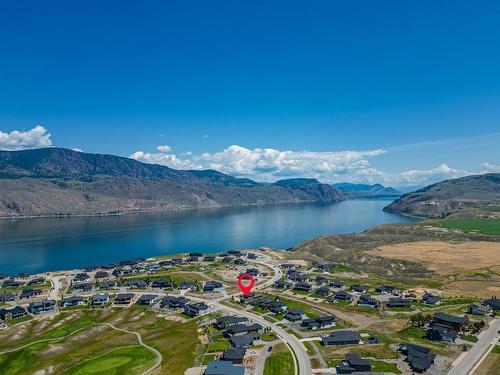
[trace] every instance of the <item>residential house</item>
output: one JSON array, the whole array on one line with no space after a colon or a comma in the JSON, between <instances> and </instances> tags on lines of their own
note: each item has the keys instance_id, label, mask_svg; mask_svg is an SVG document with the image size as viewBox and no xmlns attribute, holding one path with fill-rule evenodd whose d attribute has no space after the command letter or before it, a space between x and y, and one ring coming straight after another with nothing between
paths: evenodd
<instances>
[{"instance_id":1,"label":"residential house","mask_svg":"<svg viewBox=\"0 0 500 375\"><path fill-rule=\"evenodd\" d=\"M209 308L205 303L201 302L197 303L187 304L185 304L184 309L184 314L190 317L196 317L206 312Z\"/></svg>"},{"instance_id":2,"label":"residential house","mask_svg":"<svg viewBox=\"0 0 500 375\"><path fill-rule=\"evenodd\" d=\"M251 323L253 324L235 324L228 326L224 332L224 334L228 337L238 336L245 335L249 333L261 333L263 329L262 325L255 323Z\"/></svg>"},{"instance_id":3,"label":"residential house","mask_svg":"<svg viewBox=\"0 0 500 375\"><path fill-rule=\"evenodd\" d=\"M118 294L117 294L114 300L114 304L117 305L129 305L135 296L135 294L133 293L120 293Z\"/></svg>"},{"instance_id":4,"label":"residential house","mask_svg":"<svg viewBox=\"0 0 500 375\"><path fill-rule=\"evenodd\" d=\"M381 294L390 295L397 295L401 293L401 291L400 289L390 285L384 285L377 288L376 287L376 292Z\"/></svg>"},{"instance_id":5,"label":"residential house","mask_svg":"<svg viewBox=\"0 0 500 375\"><path fill-rule=\"evenodd\" d=\"M426 292L422 297L422 302L429 305L437 305L441 303L442 302L442 298L440 296L429 293Z\"/></svg>"},{"instance_id":6,"label":"residential house","mask_svg":"<svg viewBox=\"0 0 500 375\"><path fill-rule=\"evenodd\" d=\"M0 309L0 319L4 320L4 321L8 319L15 319L26 315L27 313L25 309L19 306L15 306L15 307L10 309L6 309L4 308Z\"/></svg>"},{"instance_id":7,"label":"residential house","mask_svg":"<svg viewBox=\"0 0 500 375\"><path fill-rule=\"evenodd\" d=\"M0 303L8 302L11 301L15 301L16 295L12 293L7 293L9 294L0 294Z\"/></svg>"},{"instance_id":8,"label":"residential house","mask_svg":"<svg viewBox=\"0 0 500 375\"><path fill-rule=\"evenodd\" d=\"M361 337L359 333L355 331L347 330L338 330L340 331L335 331L326 336L321 336L321 341L324 346L333 345L356 345L361 343Z\"/></svg>"},{"instance_id":9,"label":"residential house","mask_svg":"<svg viewBox=\"0 0 500 375\"><path fill-rule=\"evenodd\" d=\"M310 292L312 289L312 285L309 284L304 282L298 282L294 284L293 290L299 291Z\"/></svg>"},{"instance_id":10,"label":"residential house","mask_svg":"<svg viewBox=\"0 0 500 375\"><path fill-rule=\"evenodd\" d=\"M225 361L229 361L235 364L242 364L243 362L244 356L245 358L246 349L242 348L238 348L236 349L231 349L223 351L222 358L221 356L220 360Z\"/></svg>"},{"instance_id":11,"label":"residential house","mask_svg":"<svg viewBox=\"0 0 500 375\"><path fill-rule=\"evenodd\" d=\"M500 310L500 300L495 298L491 298L493 299L488 299L483 301L483 304L490 306L493 310L498 311Z\"/></svg>"},{"instance_id":12,"label":"residential house","mask_svg":"<svg viewBox=\"0 0 500 375\"><path fill-rule=\"evenodd\" d=\"M83 297L79 296L69 296L71 297L66 297L61 300L61 307L65 308L68 307L80 306L85 304Z\"/></svg>"},{"instance_id":13,"label":"residential house","mask_svg":"<svg viewBox=\"0 0 500 375\"><path fill-rule=\"evenodd\" d=\"M22 299L27 299L34 298L34 297L42 295L42 290L40 289L25 289L20 293L19 298Z\"/></svg>"},{"instance_id":14,"label":"residential house","mask_svg":"<svg viewBox=\"0 0 500 375\"><path fill-rule=\"evenodd\" d=\"M55 306L57 301L53 300L45 300L43 301L37 302L33 302L28 305L28 311L33 314L39 314L41 313L54 311Z\"/></svg>"},{"instance_id":15,"label":"residential house","mask_svg":"<svg viewBox=\"0 0 500 375\"><path fill-rule=\"evenodd\" d=\"M287 307L284 303L278 300L276 301L274 301L268 304L266 304L266 308L271 312L275 314L280 314L286 311Z\"/></svg>"},{"instance_id":16,"label":"residential house","mask_svg":"<svg viewBox=\"0 0 500 375\"><path fill-rule=\"evenodd\" d=\"M203 261L208 262L214 262L215 260L215 256L204 256L203 259Z\"/></svg>"},{"instance_id":17,"label":"residential house","mask_svg":"<svg viewBox=\"0 0 500 375\"><path fill-rule=\"evenodd\" d=\"M411 308L411 300L407 299L399 298L389 298L389 300L387 304L387 307L392 308Z\"/></svg>"},{"instance_id":18,"label":"residential house","mask_svg":"<svg viewBox=\"0 0 500 375\"><path fill-rule=\"evenodd\" d=\"M224 329L230 326L243 323L248 321L249 320L245 317L233 316L224 316L217 318L214 324L214 326L218 329Z\"/></svg>"},{"instance_id":19,"label":"residential house","mask_svg":"<svg viewBox=\"0 0 500 375\"><path fill-rule=\"evenodd\" d=\"M436 357L434 354L432 354L428 348L419 345L406 343L401 343L398 350L403 354L407 356L405 360L409 365L413 371L421 373L425 371L430 368Z\"/></svg>"},{"instance_id":20,"label":"residential house","mask_svg":"<svg viewBox=\"0 0 500 375\"><path fill-rule=\"evenodd\" d=\"M104 281L98 284L96 288L99 289L112 289L116 288L117 284L116 280L106 280L108 281Z\"/></svg>"},{"instance_id":21,"label":"residential house","mask_svg":"<svg viewBox=\"0 0 500 375\"><path fill-rule=\"evenodd\" d=\"M325 277L321 276L317 276L315 280L316 284L321 285L322 285L328 282L328 279Z\"/></svg>"},{"instance_id":22,"label":"residential house","mask_svg":"<svg viewBox=\"0 0 500 375\"><path fill-rule=\"evenodd\" d=\"M192 281L184 280L186 281L181 282L181 283L178 287L179 290L195 290L197 289L196 282Z\"/></svg>"},{"instance_id":23,"label":"residential house","mask_svg":"<svg viewBox=\"0 0 500 375\"><path fill-rule=\"evenodd\" d=\"M448 325L445 325L437 323L432 323L427 329L426 334L427 338L433 341L455 342L458 335L457 331Z\"/></svg>"},{"instance_id":24,"label":"residential house","mask_svg":"<svg viewBox=\"0 0 500 375\"><path fill-rule=\"evenodd\" d=\"M249 347L253 344L253 342L259 339L260 335L257 333L247 333L249 334L231 336L230 339L230 344L235 348L245 348L245 349Z\"/></svg>"},{"instance_id":25,"label":"residential house","mask_svg":"<svg viewBox=\"0 0 500 375\"><path fill-rule=\"evenodd\" d=\"M259 273L258 269L256 268L247 268L245 272L247 274L249 274L255 277L257 277Z\"/></svg>"},{"instance_id":26,"label":"residential house","mask_svg":"<svg viewBox=\"0 0 500 375\"><path fill-rule=\"evenodd\" d=\"M91 281L91 277L86 273L78 273L74 276L73 281L75 283L87 282Z\"/></svg>"},{"instance_id":27,"label":"residential house","mask_svg":"<svg viewBox=\"0 0 500 375\"><path fill-rule=\"evenodd\" d=\"M157 279L152 281L150 285L151 288L155 288L162 289L169 288L173 287L173 283L170 279L160 278L162 279Z\"/></svg>"},{"instance_id":28,"label":"residential house","mask_svg":"<svg viewBox=\"0 0 500 375\"><path fill-rule=\"evenodd\" d=\"M352 285L351 287L351 291L357 292L360 293L366 293L366 292L368 289L368 287L363 285Z\"/></svg>"},{"instance_id":29,"label":"residential house","mask_svg":"<svg viewBox=\"0 0 500 375\"><path fill-rule=\"evenodd\" d=\"M95 274L95 278L101 279L99 278L105 278L109 276L109 273L105 271L97 271Z\"/></svg>"},{"instance_id":30,"label":"residential house","mask_svg":"<svg viewBox=\"0 0 500 375\"><path fill-rule=\"evenodd\" d=\"M305 312L301 310L293 308L288 308L284 317L284 319L289 321L290 322L295 322L300 321L307 318L307 316Z\"/></svg>"},{"instance_id":31,"label":"residential house","mask_svg":"<svg viewBox=\"0 0 500 375\"><path fill-rule=\"evenodd\" d=\"M170 309L184 308L185 305L191 301L187 298L182 296L177 297L171 296L165 296L167 297L163 297L160 303L161 308L166 307Z\"/></svg>"},{"instance_id":32,"label":"residential house","mask_svg":"<svg viewBox=\"0 0 500 375\"><path fill-rule=\"evenodd\" d=\"M46 280L46 279L42 277L37 277L39 278L34 278L27 283L27 285L31 286L33 285L37 285L44 284Z\"/></svg>"},{"instance_id":33,"label":"residential house","mask_svg":"<svg viewBox=\"0 0 500 375\"><path fill-rule=\"evenodd\" d=\"M335 298L336 300L351 301L354 299L354 296L349 293L345 291L339 291L335 294Z\"/></svg>"},{"instance_id":34,"label":"residential house","mask_svg":"<svg viewBox=\"0 0 500 375\"><path fill-rule=\"evenodd\" d=\"M335 326L335 318L332 316L323 316L321 317L309 319L305 319L301 322L301 326L307 329L312 330L316 330L329 328Z\"/></svg>"},{"instance_id":35,"label":"residential house","mask_svg":"<svg viewBox=\"0 0 500 375\"><path fill-rule=\"evenodd\" d=\"M17 288L23 285L23 283L14 279L10 278L11 279L4 280L2 286L4 288Z\"/></svg>"},{"instance_id":36,"label":"residential house","mask_svg":"<svg viewBox=\"0 0 500 375\"><path fill-rule=\"evenodd\" d=\"M220 361L215 361L209 362L207 367L202 375L244 375L245 371L245 367L236 365L230 361L222 361L218 360Z\"/></svg>"},{"instance_id":37,"label":"residential house","mask_svg":"<svg viewBox=\"0 0 500 375\"><path fill-rule=\"evenodd\" d=\"M331 290L327 287L321 287L317 289L316 288L315 294L320 295L318 296L326 297L331 294Z\"/></svg>"},{"instance_id":38,"label":"residential house","mask_svg":"<svg viewBox=\"0 0 500 375\"><path fill-rule=\"evenodd\" d=\"M105 293L101 294L96 294L91 297L91 305L94 306L100 306L105 305L108 303L110 298L109 294Z\"/></svg>"},{"instance_id":39,"label":"residential house","mask_svg":"<svg viewBox=\"0 0 500 375\"><path fill-rule=\"evenodd\" d=\"M209 281L205 282L203 289L204 292L213 292L217 289L223 288L223 284L221 282L217 281Z\"/></svg>"},{"instance_id":40,"label":"residential house","mask_svg":"<svg viewBox=\"0 0 500 375\"><path fill-rule=\"evenodd\" d=\"M274 287L278 289L286 289L290 288L293 284L288 281L283 280L279 280L275 282Z\"/></svg>"},{"instance_id":41,"label":"residential house","mask_svg":"<svg viewBox=\"0 0 500 375\"><path fill-rule=\"evenodd\" d=\"M158 295L154 294L145 294L140 296L136 303L139 305L147 306L151 306L155 304L158 301L159 297Z\"/></svg>"},{"instance_id":42,"label":"residential house","mask_svg":"<svg viewBox=\"0 0 500 375\"><path fill-rule=\"evenodd\" d=\"M88 292L92 290L93 288L93 284L91 283L76 283L78 284L73 283L71 286L71 287L73 290L77 290L83 292Z\"/></svg>"},{"instance_id":43,"label":"residential house","mask_svg":"<svg viewBox=\"0 0 500 375\"><path fill-rule=\"evenodd\" d=\"M331 281L329 285L330 285L330 287L337 289L341 289L345 287L345 283L342 281Z\"/></svg>"},{"instance_id":44,"label":"residential house","mask_svg":"<svg viewBox=\"0 0 500 375\"><path fill-rule=\"evenodd\" d=\"M345 354L345 359L343 360L337 365L336 370L337 374L350 374L356 372L356 373L361 372L371 372L371 363L369 359L362 359L359 354L347 353L349 354Z\"/></svg>"},{"instance_id":45,"label":"residential house","mask_svg":"<svg viewBox=\"0 0 500 375\"><path fill-rule=\"evenodd\" d=\"M447 314L442 312L439 312L433 315L433 322L436 324L441 324L447 326L448 326L459 332L461 331L464 326L468 321L468 317L460 317Z\"/></svg>"},{"instance_id":46,"label":"residential house","mask_svg":"<svg viewBox=\"0 0 500 375\"><path fill-rule=\"evenodd\" d=\"M469 306L469 313L475 315L490 315L493 313L493 309L489 306L484 304L474 303Z\"/></svg>"},{"instance_id":47,"label":"residential house","mask_svg":"<svg viewBox=\"0 0 500 375\"><path fill-rule=\"evenodd\" d=\"M369 295L367 294L363 294L365 295L361 295L358 301L358 306L374 308L378 308L380 305L380 301L377 300L373 298Z\"/></svg>"},{"instance_id":48,"label":"residential house","mask_svg":"<svg viewBox=\"0 0 500 375\"><path fill-rule=\"evenodd\" d=\"M131 280L128 280L125 285L129 288L132 289L145 289L147 286L147 282L143 280L139 279L135 279Z\"/></svg>"}]
</instances>

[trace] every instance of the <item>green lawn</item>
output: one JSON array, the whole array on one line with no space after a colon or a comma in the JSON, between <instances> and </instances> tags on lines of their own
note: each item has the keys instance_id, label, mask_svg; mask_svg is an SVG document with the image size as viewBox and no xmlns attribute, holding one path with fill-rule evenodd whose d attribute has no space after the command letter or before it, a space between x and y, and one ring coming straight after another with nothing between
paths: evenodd
<instances>
[{"instance_id":1,"label":"green lawn","mask_svg":"<svg viewBox=\"0 0 500 375\"><path fill-rule=\"evenodd\" d=\"M207 364L215 359L215 355L213 354L208 354L203 357L203 359L202 364L205 365L209 365Z\"/></svg>"},{"instance_id":2,"label":"green lawn","mask_svg":"<svg viewBox=\"0 0 500 375\"><path fill-rule=\"evenodd\" d=\"M465 232L476 232L489 235L500 235L500 219L445 219L438 222L440 226L445 227L451 229L459 229Z\"/></svg>"},{"instance_id":3,"label":"green lawn","mask_svg":"<svg viewBox=\"0 0 500 375\"><path fill-rule=\"evenodd\" d=\"M464 335L464 340L475 343L476 341L477 343L478 339L476 336L470 335L466 335L465 337Z\"/></svg>"},{"instance_id":4,"label":"green lawn","mask_svg":"<svg viewBox=\"0 0 500 375\"><path fill-rule=\"evenodd\" d=\"M264 375L288 375L294 373L294 363L292 354L287 351L286 352L274 353L268 358L266 360L264 368Z\"/></svg>"},{"instance_id":5,"label":"green lawn","mask_svg":"<svg viewBox=\"0 0 500 375\"><path fill-rule=\"evenodd\" d=\"M396 363L390 363L382 361L373 360L371 361L372 367L372 372L387 373L401 374L401 372L398 368Z\"/></svg>"},{"instance_id":6,"label":"green lawn","mask_svg":"<svg viewBox=\"0 0 500 375\"><path fill-rule=\"evenodd\" d=\"M147 349L139 345L134 345L113 350L107 353L81 362L77 365L63 372L62 375L71 375L104 374L108 375L121 374L141 374L155 363L156 357L154 353Z\"/></svg>"}]
</instances>

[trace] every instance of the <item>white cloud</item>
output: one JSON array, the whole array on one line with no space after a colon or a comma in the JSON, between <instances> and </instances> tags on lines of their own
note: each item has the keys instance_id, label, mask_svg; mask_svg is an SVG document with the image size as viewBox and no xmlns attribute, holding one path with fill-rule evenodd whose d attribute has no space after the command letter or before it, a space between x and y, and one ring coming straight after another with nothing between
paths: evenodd
<instances>
[{"instance_id":1,"label":"white cloud","mask_svg":"<svg viewBox=\"0 0 500 375\"><path fill-rule=\"evenodd\" d=\"M83 150L79 148L72 148L73 151L79 152L83 152Z\"/></svg>"},{"instance_id":2,"label":"white cloud","mask_svg":"<svg viewBox=\"0 0 500 375\"><path fill-rule=\"evenodd\" d=\"M156 148L157 150L158 151L162 153L166 153L171 151L173 149L170 146L166 145L161 145Z\"/></svg>"},{"instance_id":3,"label":"white cloud","mask_svg":"<svg viewBox=\"0 0 500 375\"><path fill-rule=\"evenodd\" d=\"M500 172L500 165L495 165L491 163L487 162L483 162L481 166L484 168L483 173L489 173Z\"/></svg>"},{"instance_id":4,"label":"white cloud","mask_svg":"<svg viewBox=\"0 0 500 375\"><path fill-rule=\"evenodd\" d=\"M43 126L39 125L28 131L21 131L15 130L8 133L0 132L0 149L5 150L19 150L46 147L52 146L51 135Z\"/></svg>"},{"instance_id":5,"label":"white cloud","mask_svg":"<svg viewBox=\"0 0 500 375\"><path fill-rule=\"evenodd\" d=\"M386 185L401 186L426 185L446 179L460 177L471 174L484 172L477 172L454 168L444 163L430 169L412 169L399 172L388 172L374 168L370 164L369 160L388 152L382 149L359 151L328 151L324 152L304 151L282 151L270 148L260 148L250 149L237 145L233 145L221 151L194 155L189 152L176 155L168 151L156 153L148 153L141 151L134 152L130 157L139 161L164 165L177 169L214 169L234 176L251 178L256 180L273 182L279 179L305 177L314 178L326 183L331 183L345 181L363 183L381 183ZM483 163L482 167L487 171L498 171L500 167L489 163Z\"/></svg>"}]
</instances>

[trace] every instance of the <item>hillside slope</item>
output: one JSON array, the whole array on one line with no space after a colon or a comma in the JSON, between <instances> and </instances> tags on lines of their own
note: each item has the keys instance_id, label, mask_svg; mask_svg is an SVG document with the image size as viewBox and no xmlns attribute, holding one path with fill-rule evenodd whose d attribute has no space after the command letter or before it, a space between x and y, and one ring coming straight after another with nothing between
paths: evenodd
<instances>
[{"instance_id":1,"label":"hillside slope","mask_svg":"<svg viewBox=\"0 0 500 375\"><path fill-rule=\"evenodd\" d=\"M390 187L386 187L380 184L375 184L371 185L365 184L339 183L337 183L332 185L333 187L342 191L346 197L349 197L350 199L361 198L366 199L375 198L394 197L399 197L402 193L394 188Z\"/></svg>"},{"instance_id":2,"label":"hillside slope","mask_svg":"<svg viewBox=\"0 0 500 375\"><path fill-rule=\"evenodd\" d=\"M431 185L411 193L405 194L391 204L384 208L385 211L427 218L462 217L468 217L487 216L496 217L500 212L500 174L490 174L467 176L462 178L447 180Z\"/></svg>"},{"instance_id":3,"label":"hillside slope","mask_svg":"<svg viewBox=\"0 0 500 375\"><path fill-rule=\"evenodd\" d=\"M4 217L79 214L79 215L106 214L127 211L160 211L187 208L252 205L306 201L336 201L344 199L341 192L327 185L314 180L303 183L296 181L291 185L285 183L275 184L260 183L247 179L239 179L213 170L195 171L176 170L163 166L143 163L127 158L111 155L91 154L58 148L19 151L0 151L0 216Z\"/></svg>"}]
</instances>

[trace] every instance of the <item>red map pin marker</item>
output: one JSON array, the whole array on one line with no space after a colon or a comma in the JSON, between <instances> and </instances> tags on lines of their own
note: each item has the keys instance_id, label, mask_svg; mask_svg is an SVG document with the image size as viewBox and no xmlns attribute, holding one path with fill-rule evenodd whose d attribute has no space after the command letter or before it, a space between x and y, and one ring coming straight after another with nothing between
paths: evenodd
<instances>
[{"instance_id":1,"label":"red map pin marker","mask_svg":"<svg viewBox=\"0 0 500 375\"><path fill-rule=\"evenodd\" d=\"M248 274L241 274L238 279L238 286L239 288L243 293L245 297L249 294L253 287L254 287L255 281L252 275ZM246 279L250 280L250 284L248 285L244 285L242 281Z\"/></svg>"}]
</instances>

